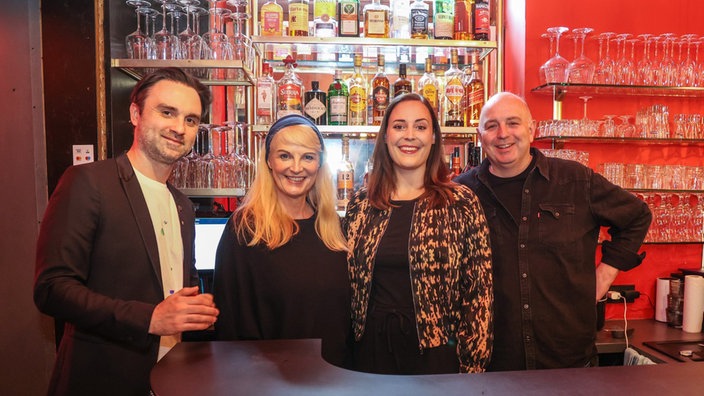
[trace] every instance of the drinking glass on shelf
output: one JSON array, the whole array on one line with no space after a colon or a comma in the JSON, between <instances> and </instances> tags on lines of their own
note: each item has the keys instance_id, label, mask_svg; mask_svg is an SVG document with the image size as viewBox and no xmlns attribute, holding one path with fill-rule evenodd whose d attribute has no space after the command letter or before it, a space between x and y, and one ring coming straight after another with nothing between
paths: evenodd
<instances>
[{"instance_id":1,"label":"drinking glass on shelf","mask_svg":"<svg viewBox=\"0 0 704 396\"><path fill-rule=\"evenodd\" d=\"M555 44L555 51L552 57L544 63L545 81L548 83L563 83L567 82L567 73L566 73L569 62L559 54L559 44L561 35L569 29L566 27L551 27L546 30L553 36Z\"/></svg>"},{"instance_id":2,"label":"drinking glass on shelf","mask_svg":"<svg viewBox=\"0 0 704 396\"><path fill-rule=\"evenodd\" d=\"M619 55L615 65L615 71L616 83L620 85L632 85L633 65L626 53L627 41L632 35L628 33L621 33L623 34L618 34L614 40L617 42L617 51Z\"/></svg>"},{"instance_id":3,"label":"drinking glass on shelf","mask_svg":"<svg viewBox=\"0 0 704 396\"><path fill-rule=\"evenodd\" d=\"M654 85L653 72L653 66L650 57L650 38L654 35L650 34L639 34L638 37L642 39L643 47L643 53L640 60L636 63L636 73L637 79L634 83L648 86L650 85Z\"/></svg>"},{"instance_id":4,"label":"drinking glass on shelf","mask_svg":"<svg viewBox=\"0 0 704 396\"><path fill-rule=\"evenodd\" d=\"M661 86L671 86L675 85L675 73L676 67L672 57L672 53L674 49L673 42L674 44L674 33L665 33L660 35L662 42L662 49L663 53L662 58L659 64L659 72L657 84Z\"/></svg>"},{"instance_id":5,"label":"drinking glass on shelf","mask_svg":"<svg viewBox=\"0 0 704 396\"><path fill-rule=\"evenodd\" d=\"M576 28L571 31L575 38L575 47L578 47L577 42L579 42L579 54L568 66L568 81L571 83L586 84L591 84L594 74L596 66L592 60L585 56L584 47L586 36L594 30L591 28Z\"/></svg>"},{"instance_id":6,"label":"drinking glass on shelf","mask_svg":"<svg viewBox=\"0 0 704 396\"><path fill-rule=\"evenodd\" d=\"M127 57L131 59L147 59L149 55L150 51L149 47L151 42L148 34L144 31L142 31L141 22L142 17L147 15L151 2L144 0L127 0L126 4L135 8L135 12L137 17L137 26L136 30L125 37L125 41Z\"/></svg>"},{"instance_id":7,"label":"drinking glass on shelf","mask_svg":"<svg viewBox=\"0 0 704 396\"><path fill-rule=\"evenodd\" d=\"M610 55L610 44L611 38L617 33L611 32L602 32L598 37L600 48L600 59L595 69L594 82L598 84L615 84L614 61ZM604 42L606 43L605 52L603 58L601 55L601 47Z\"/></svg>"},{"instance_id":8,"label":"drinking glass on shelf","mask_svg":"<svg viewBox=\"0 0 704 396\"><path fill-rule=\"evenodd\" d=\"M211 22L209 31L202 35L203 41L203 59L226 60L232 59L231 50L228 37L224 32L224 19L232 12L225 8L217 7L217 2L213 0L209 0L210 2L209 14L211 15Z\"/></svg>"},{"instance_id":9,"label":"drinking glass on shelf","mask_svg":"<svg viewBox=\"0 0 704 396\"><path fill-rule=\"evenodd\" d=\"M684 60L680 63L678 77L678 86L688 87L691 86L696 86L697 72L697 66L691 56L691 47L693 39L697 38L697 34L686 34L681 37L683 41L682 43L686 43L686 55Z\"/></svg>"},{"instance_id":10,"label":"drinking glass on shelf","mask_svg":"<svg viewBox=\"0 0 704 396\"><path fill-rule=\"evenodd\" d=\"M602 136L605 137L615 137L616 133L616 125L614 119L617 115L604 115L605 120L603 124L602 125Z\"/></svg>"},{"instance_id":11,"label":"drinking glass on shelf","mask_svg":"<svg viewBox=\"0 0 704 396\"><path fill-rule=\"evenodd\" d=\"M167 9L174 5L172 0L155 0L162 4L162 21L161 30L158 31L153 35L155 54L156 59L168 60L177 59L179 58L179 50L180 46L178 42L178 37L173 34L166 26L167 16Z\"/></svg>"},{"instance_id":12,"label":"drinking glass on shelf","mask_svg":"<svg viewBox=\"0 0 704 396\"><path fill-rule=\"evenodd\" d=\"M543 38L547 38L549 41L549 56L551 57L553 56L554 36L548 33L544 33L540 35ZM540 85L544 85L546 82L546 74L545 70L547 62L541 65L538 70L539 74Z\"/></svg>"},{"instance_id":13,"label":"drinking glass on shelf","mask_svg":"<svg viewBox=\"0 0 704 396\"><path fill-rule=\"evenodd\" d=\"M633 138L636 134L636 130L635 126L628 121L634 117L630 115L622 115L618 117L622 123L617 127L616 132L616 136L623 138Z\"/></svg>"},{"instance_id":14,"label":"drinking glass on shelf","mask_svg":"<svg viewBox=\"0 0 704 396\"><path fill-rule=\"evenodd\" d=\"M201 59L202 43L202 39L191 26L191 16L194 16L195 11L200 0L178 0L183 6L186 13L186 28L178 34L180 46L181 46L181 54L183 59Z\"/></svg>"}]
</instances>

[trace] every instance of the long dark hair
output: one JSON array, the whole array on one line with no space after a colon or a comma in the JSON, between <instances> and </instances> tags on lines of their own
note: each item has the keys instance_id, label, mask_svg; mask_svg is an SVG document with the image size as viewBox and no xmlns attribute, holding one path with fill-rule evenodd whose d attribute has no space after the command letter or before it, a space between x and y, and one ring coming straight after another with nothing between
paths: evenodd
<instances>
[{"instance_id":1,"label":"long dark hair","mask_svg":"<svg viewBox=\"0 0 704 396\"><path fill-rule=\"evenodd\" d=\"M392 100L387 108L375 143L375 147L372 155L373 161L373 169L368 178L368 196L371 204L376 208L384 210L392 206L390 200L396 184L395 174L393 170L394 166L385 142L390 116L394 109L401 103L413 101L422 103L426 107L431 118L434 141L427 159L424 180L425 192L421 198L429 199L432 207L441 207L454 202L452 191L455 183L450 180L450 170L444 159L442 135L438 119L430 103L422 96L416 93L407 93Z\"/></svg>"}]
</instances>

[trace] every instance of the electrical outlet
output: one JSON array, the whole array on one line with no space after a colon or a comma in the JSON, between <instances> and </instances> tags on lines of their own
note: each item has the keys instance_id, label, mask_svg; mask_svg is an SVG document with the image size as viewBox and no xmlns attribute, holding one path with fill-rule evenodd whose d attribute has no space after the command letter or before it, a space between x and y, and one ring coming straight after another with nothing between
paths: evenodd
<instances>
[{"instance_id":1,"label":"electrical outlet","mask_svg":"<svg viewBox=\"0 0 704 396\"><path fill-rule=\"evenodd\" d=\"M609 289L609 291L614 291L619 293L626 298L626 302L629 303L633 302L638 297L640 293L635 290L635 285L612 285ZM618 303L623 301L621 298L615 299L609 297L607 292L607 303Z\"/></svg>"},{"instance_id":2,"label":"electrical outlet","mask_svg":"<svg viewBox=\"0 0 704 396\"><path fill-rule=\"evenodd\" d=\"M94 162L94 150L93 145L73 145L72 147L73 161L73 165L77 165L87 163Z\"/></svg>"}]
</instances>

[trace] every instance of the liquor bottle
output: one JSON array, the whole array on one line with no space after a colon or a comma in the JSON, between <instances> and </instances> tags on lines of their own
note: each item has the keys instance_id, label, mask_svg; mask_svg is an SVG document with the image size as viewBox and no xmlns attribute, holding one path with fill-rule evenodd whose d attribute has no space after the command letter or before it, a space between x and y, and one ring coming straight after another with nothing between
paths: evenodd
<instances>
[{"instance_id":1,"label":"liquor bottle","mask_svg":"<svg viewBox=\"0 0 704 396\"><path fill-rule=\"evenodd\" d=\"M473 40L480 40L484 41L489 40L490 26L490 15L489 4L487 0L475 0L474 4L473 15L474 20L473 23Z\"/></svg>"},{"instance_id":2,"label":"liquor bottle","mask_svg":"<svg viewBox=\"0 0 704 396\"><path fill-rule=\"evenodd\" d=\"M431 56L425 59L425 71L422 77L418 81L418 93L424 97L431 105L434 110L437 117L439 117L439 83L432 69L432 64L433 60Z\"/></svg>"},{"instance_id":3,"label":"liquor bottle","mask_svg":"<svg viewBox=\"0 0 704 396\"><path fill-rule=\"evenodd\" d=\"M317 125L327 125L327 94L319 89L319 81L311 81L311 90L306 92L304 96L305 100L304 111L305 116L315 123Z\"/></svg>"},{"instance_id":4,"label":"liquor bottle","mask_svg":"<svg viewBox=\"0 0 704 396\"><path fill-rule=\"evenodd\" d=\"M454 17L453 38L456 40L471 40L473 31L472 24L472 7L474 0L455 0L454 11Z\"/></svg>"},{"instance_id":5,"label":"liquor bottle","mask_svg":"<svg viewBox=\"0 0 704 396\"><path fill-rule=\"evenodd\" d=\"M315 37L336 37L337 35L338 26L335 15L336 9L336 4L335 0L314 0L314 15L313 24L314 28L313 32ZM333 59L317 59L320 60L335 60L333 55Z\"/></svg>"},{"instance_id":6,"label":"liquor bottle","mask_svg":"<svg viewBox=\"0 0 704 396\"><path fill-rule=\"evenodd\" d=\"M336 0L314 0L313 7L313 18L314 20L322 18L326 15L334 20L336 11Z\"/></svg>"},{"instance_id":7,"label":"liquor bottle","mask_svg":"<svg viewBox=\"0 0 704 396\"><path fill-rule=\"evenodd\" d=\"M277 119L290 114L296 114L303 115L303 111L302 100L304 96L304 87L302 81L296 74L294 69L297 65L292 56L288 55L284 60L286 69L282 77L277 83L277 110L276 115Z\"/></svg>"},{"instance_id":8,"label":"liquor bottle","mask_svg":"<svg viewBox=\"0 0 704 396\"><path fill-rule=\"evenodd\" d=\"M410 0L391 0L390 16L391 20L391 37L396 38L410 38L410 17L411 13L410 4Z\"/></svg>"},{"instance_id":9,"label":"liquor bottle","mask_svg":"<svg viewBox=\"0 0 704 396\"><path fill-rule=\"evenodd\" d=\"M350 160L349 151L349 137L343 135L342 140L342 158L337 171L337 210L343 211L346 210L347 205L354 194L354 166Z\"/></svg>"},{"instance_id":10,"label":"liquor bottle","mask_svg":"<svg viewBox=\"0 0 704 396\"><path fill-rule=\"evenodd\" d=\"M389 102L389 93L390 83L385 71L385 62L383 54L378 54L378 61L377 72L371 82L371 87L373 102L372 110L373 112L373 125L381 125L387 107Z\"/></svg>"},{"instance_id":11,"label":"liquor bottle","mask_svg":"<svg viewBox=\"0 0 704 396\"><path fill-rule=\"evenodd\" d=\"M434 7L433 15L434 37L436 39L453 39L454 19L454 0L434 0Z\"/></svg>"},{"instance_id":12,"label":"liquor bottle","mask_svg":"<svg viewBox=\"0 0 704 396\"><path fill-rule=\"evenodd\" d=\"M260 125L267 125L273 123L275 114L274 108L276 92L276 83L270 73L271 69L269 63L264 63L262 67L262 75L257 79L256 86L256 122Z\"/></svg>"},{"instance_id":13,"label":"liquor bottle","mask_svg":"<svg viewBox=\"0 0 704 396\"><path fill-rule=\"evenodd\" d=\"M289 0L288 15L289 13L289 22L288 26L289 32L289 36L309 36L309 0Z\"/></svg>"},{"instance_id":14,"label":"liquor bottle","mask_svg":"<svg viewBox=\"0 0 704 396\"><path fill-rule=\"evenodd\" d=\"M365 37L380 38L389 38L390 12L389 7L380 3L380 0L372 0L372 3L368 4L363 8L364 22L364 33Z\"/></svg>"},{"instance_id":15,"label":"liquor bottle","mask_svg":"<svg viewBox=\"0 0 704 396\"><path fill-rule=\"evenodd\" d=\"M407 80L406 68L406 64L402 63L403 64L399 64L399 78L394 82L393 87L393 96L394 98L403 94L412 92L412 86L411 81Z\"/></svg>"},{"instance_id":16,"label":"liquor bottle","mask_svg":"<svg viewBox=\"0 0 704 396\"><path fill-rule=\"evenodd\" d=\"M270 0L263 4L260 11L260 16L261 36L283 36L283 7L276 2L276 0Z\"/></svg>"},{"instance_id":17,"label":"liquor bottle","mask_svg":"<svg viewBox=\"0 0 704 396\"><path fill-rule=\"evenodd\" d=\"M462 171L460 152L460 148L459 147L455 147L451 158L451 169L454 175L454 176L458 176Z\"/></svg>"},{"instance_id":18,"label":"liquor bottle","mask_svg":"<svg viewBox=\"0 0 704 396\"><path fill-rule=\"evenodd\" d=\"M359 28L360 8L359 0L340 0L337 4L337 15L339 31L339 37L358 37L360 34Z\"/></svg>"},{"instance_id":19,"label":"liquor bottle","mask_svg":"<svg viewBox=\"0 0 704 396\"><path fill-rule=\"evenodd\" d=\"M465 86L466 108L465 125L475 127L479 125L479 119L484 103L484 84L481 78L480 67L477 53L473 52L471 57L472 61L471 66L471 74Z\"/></svg>"},{"instance_id":20,"label":"liquor bottle","mask_svg":"<svg viewBox=\"0 0 704 396\"><path fill-rule=\"evenodd\" d=\"M445 84L443 104L444 126L464 126L464 117L462 103L464 97L465 91L463 82L464 74L458 67L458 52L454 47L451 51L450 67L445 73Z\"/></svg>"},{"instance_id":21,"label":"liquor bottle","mask_svg":"<svg viewBox=\"0 0 704 396\"><path fill-rule=\"evenodd\" d=\"M414 0L410 7L411 33L411 38L418 39L427 39L429 35L428 21L429 17L429 5L422 0Z\"/></svg>"},{"instance_id":22,"label":"liquor bottle","mask_svg":"<svg viewBox=\"0 0 704 396\"><path fill-rule=\"evenodd\" d=\"M348 82L349 91L348 120L348 125L365 125L367 122L367 82L362 72L362 54L356 54L354 58L354 73Z\"/></svg>"},{"instance_id":23,"label":"liquor bottle","mask_svg":"<svg viewBox=\"0 0 704 396\"><path fill-rule=\"evenodd\" d=\"M348 109L348 101L349 93L347 84L342 80L342 70L339 69L335 70L334 78L329 87L327 95L328 105L328 125L347 125Z\"/></svg>"}]
</instances>

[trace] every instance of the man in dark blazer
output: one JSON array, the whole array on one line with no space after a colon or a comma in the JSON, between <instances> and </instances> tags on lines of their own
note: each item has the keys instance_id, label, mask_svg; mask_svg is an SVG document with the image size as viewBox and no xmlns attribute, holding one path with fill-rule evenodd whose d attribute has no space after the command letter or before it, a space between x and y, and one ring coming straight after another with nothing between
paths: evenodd
<instances>
[{"instance_id":1,"label":"man in dark blazer","mask_svg":"<svg viewBox=\"0 0 704 396\"><path fill-rule=\"evenodd\" d=\"M210 101L209 90L196 79L176 68L165 68L146 76L131 91L130 120L134 127L134 141L128 152L112 159L71 167L63 175L50 199L41 227L37 246L34 300L39 310L66 323L60 344L49 390L50 395L149 395L149 372L158 360L176 342L183 331L204 330L214 323L218 314L211 295L198 293L194 254L194 212L190 200L167 182L175 162L191 150L200 122Z\"/></svg>"}]
</instances>

